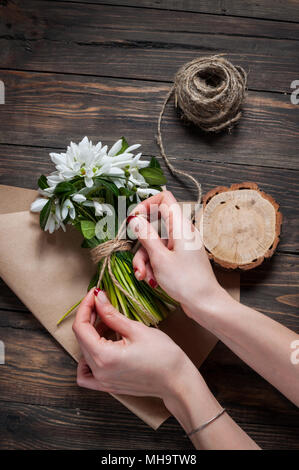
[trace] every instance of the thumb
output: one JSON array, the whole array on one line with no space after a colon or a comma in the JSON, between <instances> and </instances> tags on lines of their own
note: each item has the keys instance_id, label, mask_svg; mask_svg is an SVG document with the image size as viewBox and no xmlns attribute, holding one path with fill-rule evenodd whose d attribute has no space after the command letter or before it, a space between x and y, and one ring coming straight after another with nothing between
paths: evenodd
<instances>
[{"instance_id":1,"label":"thumb","mask_svg":"<svg viewBox=\"0 0 299 470\"><path fill-rule=\"evenodd\" d=\"M119 312L118 310L113 307L104 291L99 289L94 289L95 299L95 304L96 310L99 316L106 325L113 330L121 334L122 336L129 337L132 332L132 328L134 321L129 319Z\"/></svg>"}]
</instances>

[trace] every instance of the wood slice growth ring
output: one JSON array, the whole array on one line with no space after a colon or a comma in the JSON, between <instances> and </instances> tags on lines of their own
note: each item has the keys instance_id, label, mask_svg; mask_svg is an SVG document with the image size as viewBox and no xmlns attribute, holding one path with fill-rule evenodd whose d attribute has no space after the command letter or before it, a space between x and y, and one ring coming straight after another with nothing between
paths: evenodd
<instances>
[{"instance_id":1,"label":"wood slice growth ring","mask_svg":"<svg viewBox=\"0 0 299 470\"><path fill-rule=\"evenodd\" d=\"M203 236L203 241L210 258L226 269L235 269L239 268L245 270L251 269L261 264L265 258L271 257L278 245L281 228L282 215L279 211L279 206L273 198L259 189L257 183L247 182L249 183L233 184L230 188L219 186L208 192L203 198L203 211L201 221L201 232Z\"/></svg>"}]
</instances>

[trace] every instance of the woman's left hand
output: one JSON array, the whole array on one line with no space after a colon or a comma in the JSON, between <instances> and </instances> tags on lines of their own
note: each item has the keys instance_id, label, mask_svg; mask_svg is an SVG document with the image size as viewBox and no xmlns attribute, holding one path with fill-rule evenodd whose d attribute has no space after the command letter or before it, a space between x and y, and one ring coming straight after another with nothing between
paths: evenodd
<instances>
[{"instance_id":1,"label":"woman's left hand","mask_svg":"<svg viewBox=\"0 0 299 470\"><path fill-rule=\"evenodd\" d=\"M109 301L104 291L92 289L82 301L73 325L73 329L83 353L83 357L78 364L77 377L78 385L90 389L106 391L112 393L140 396L154 396L164 398L176 393L181 383L186 378L186 374L199 374L195 367L183 351L164 333L160 330L148 327L141 323L127 318L115 309ZM122 338L117 341L108 340L102 334L107 327L119 333ZM97 314L101 320L100 327L96 329L93 325Z\"/></svg>"}]
</instances>

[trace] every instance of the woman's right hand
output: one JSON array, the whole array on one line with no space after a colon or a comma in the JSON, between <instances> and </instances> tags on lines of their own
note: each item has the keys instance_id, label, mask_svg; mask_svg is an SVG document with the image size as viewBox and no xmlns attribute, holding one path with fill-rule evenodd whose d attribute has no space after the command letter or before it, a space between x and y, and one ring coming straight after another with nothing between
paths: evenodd
<instances>
[{"instance_id":1,"label":"woman's right hand","mask_svg":"<svg viewBox=\"0 0 299 470\"><path fill-rule=\"evenodd\" d=\"M170 191L164 191L145 200L134 209L128 220L130 229L135 233L142 245L135 255L133 261L135 275L138 280L144 280L154 287L158 284L163 289L173 298L181 303L187 315L192 317L194 312L206 312L213 302L217 303L217 300L226 294L217 281L205 250L200 233L188 219L183 216L183 211ZM166 225L168 236L167 240L161 239L152 224L148 222L148 216L154 212L159 214Z\"/></svg>"}]
</instances>

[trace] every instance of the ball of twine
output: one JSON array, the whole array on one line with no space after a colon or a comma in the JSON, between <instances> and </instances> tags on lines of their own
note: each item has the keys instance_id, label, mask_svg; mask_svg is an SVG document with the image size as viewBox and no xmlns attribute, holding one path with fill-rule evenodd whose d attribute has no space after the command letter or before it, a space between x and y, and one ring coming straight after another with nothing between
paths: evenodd
<instances>
[{"instance_id":1,"label":"ball of twine","mask_svg":"<svg viewBox=\"0 0 299 470\"><path fill-rule=\"evenodd\" d=\"M182 66L176 74L174 82L174 89L176 102L181 109L185 118L200 128L205 131L213 132L232 127L240 119L241 115L240 109L243 101L246 89L246 72L239 66L235 66L220 55L198 58Z\"/></svg>"},{"instance_id":2,"label":"ball of twine","mask_svg":"<svg viewBox=\"0 0 299 470\"><path fill-rule=\"evenodd\" d=\"M184 65L180 68L175 76L174 83L167 95L164 101L159 115L157 129L157 142L160 148L161 155L172 174L176 175L181 175L189 178L197 188L198 197L196 202L200 203L201 199L201 184L189 173L185 171L177 169L170 161L165 152L162 138L161 127L162 118L167 104L173 93L175 94L175 104L181 108L184 117L204 131L210 132L214 132L232 128L241 117L241 106L245 95L247 80L247 76L242 67L234 65L220 55L198 58Z\"/></svg>"}]
</instances>

